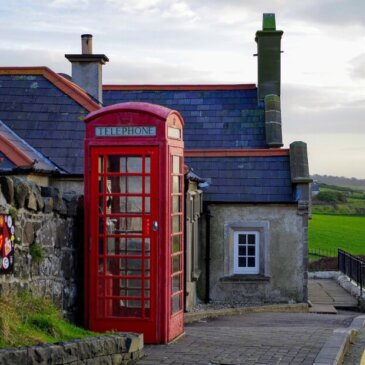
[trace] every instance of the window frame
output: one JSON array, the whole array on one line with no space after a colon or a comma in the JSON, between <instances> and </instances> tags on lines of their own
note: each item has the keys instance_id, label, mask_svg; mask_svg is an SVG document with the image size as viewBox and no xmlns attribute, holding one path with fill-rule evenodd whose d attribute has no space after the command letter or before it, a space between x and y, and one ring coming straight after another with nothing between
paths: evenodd
<instances>
[{"instance_id":1,"label":"window frame","mask_svg":"<svg viewBox=\"0 0 365 365\"><path fill-rule=\"evenodd\" d=\"M233 274L260 274L260 233L257 231L249 231L234 231L234 240L233 261L234 259L233 268ZM255 266L248 267L248 266L244 267L239 266L238 263L240 257L248 257L248 252L244 255L239 255L239 235L246 235L248 238L248 235L253 235L255 238L255 245L254 243L255 251L255 256L254 254L255 262ZM246 244L247 249L248 248L248 244Z\"/></svg>"}]
</instances>

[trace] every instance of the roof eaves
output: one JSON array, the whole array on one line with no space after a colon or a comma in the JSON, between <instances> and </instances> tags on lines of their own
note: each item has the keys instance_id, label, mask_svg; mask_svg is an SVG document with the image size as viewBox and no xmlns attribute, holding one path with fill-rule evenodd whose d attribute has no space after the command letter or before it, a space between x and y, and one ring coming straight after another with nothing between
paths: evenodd
<instances>
[{"instance_id":1,"label":"roof eaves","mask_svg":"<svg viewBox=\"0 0 365 365\"><path fill-rule=\"evenodd\" d=\"M100 109L100 106L90 98L90 96L81 88L77 85L58 74L47 67L43 66L39 66L35 67L0 67L0 75L42 75L59 89L83 107L90 112Z\"/></svg>"}]
</instances>

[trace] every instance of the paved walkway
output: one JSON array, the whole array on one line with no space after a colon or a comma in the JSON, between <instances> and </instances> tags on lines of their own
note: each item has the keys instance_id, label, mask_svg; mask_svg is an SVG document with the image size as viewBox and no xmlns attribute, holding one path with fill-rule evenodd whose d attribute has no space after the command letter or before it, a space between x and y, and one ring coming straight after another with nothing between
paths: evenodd
<instances>
[{"instance_id":1,"label":"paved walkway","mask_svg":"<svg viewBox=\"0 0 365 365\"><path fill-rule=\"evenodd\" d=\"M222 317L186 325L186 335L175 343L168 345L145 345L146 357L137 363L139 365L156 365L163 364L186 365L202 365L277 364L312 364L319 351L332 333L333 329L347 327L358 313L348 312L335 315L302 313L261 313Z\"/></svg>"},{"instance_id":2,"label":"paved walkway","mask_svg":"<svg viewBox=\"0 0 365 365\"><path fill-rule=\"evenodd\" d=\"M310 279L308 282L308 297L314 308L318 307L319 309L326 308L325 306L330 306L338 308L353 308L357 307L358 303L356 299L352 296L332 279ZM321 310L317 311L321 313Z\"/></svg>"}]
</instances>

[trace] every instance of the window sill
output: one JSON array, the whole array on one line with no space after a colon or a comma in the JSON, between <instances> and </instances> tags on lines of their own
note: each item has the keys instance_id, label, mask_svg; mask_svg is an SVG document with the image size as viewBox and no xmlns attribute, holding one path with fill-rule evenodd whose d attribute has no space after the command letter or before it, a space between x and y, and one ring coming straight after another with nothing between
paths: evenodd
<instances>
[{"instance_id":1,"label":"window sill","mask_svg":"<svg viewBox=\"0 0 365 365\"><path fill-rule=\"evenodd\" d=\"M247 274L236 274L234 275L220 278L220 281L225 282L268 282L270 281L270 277L261 275L259 274L251 274L253 275Z\"/></svg>"}]
</instances>

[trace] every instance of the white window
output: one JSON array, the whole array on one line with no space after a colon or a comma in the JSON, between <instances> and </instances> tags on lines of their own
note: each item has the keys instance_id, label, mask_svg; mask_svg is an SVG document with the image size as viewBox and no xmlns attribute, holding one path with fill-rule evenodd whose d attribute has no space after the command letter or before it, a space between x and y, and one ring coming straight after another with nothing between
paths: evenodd
<instances>
[{"instance_id":1,"label":"white window","mask_svg":"<svg viewBox=\"0 0 365 365\"><path fill-rule=\"evenodd\" d=\"M233 274L259 274L260 270L259 265L259 246L260 248L259 239L259 232L255 231L234 231L234 257Z\"/></svg>"}]
</instances>

